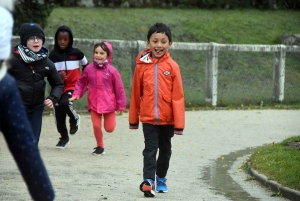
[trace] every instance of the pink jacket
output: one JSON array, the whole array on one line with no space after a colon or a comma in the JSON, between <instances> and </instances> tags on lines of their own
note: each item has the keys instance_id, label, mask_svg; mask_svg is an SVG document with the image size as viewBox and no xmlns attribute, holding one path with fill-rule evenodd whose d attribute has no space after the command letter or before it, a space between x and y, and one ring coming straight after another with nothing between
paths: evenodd
<instances>
[{"instance_id":1,"label":"pink jacket","mask_svg":"<svg viewBox=\"0 0 300 201\"><path fill-rule=\"evenodd\" d=\"M75 90L73 96L80 98L83 96L88 86L88 111L94 110L99 114L109 113L117 110L120 111L124 111L126 108L126 97L123 83L122 82L121 76L117 69L110 64L112 60L112 45L106 42L105 43L110 52L108 59L107 57L108 63L106 67L100 67L96 66L92 63L86 66L81 76L77 81L75 86Z\"/></svg>"}]
</instances>

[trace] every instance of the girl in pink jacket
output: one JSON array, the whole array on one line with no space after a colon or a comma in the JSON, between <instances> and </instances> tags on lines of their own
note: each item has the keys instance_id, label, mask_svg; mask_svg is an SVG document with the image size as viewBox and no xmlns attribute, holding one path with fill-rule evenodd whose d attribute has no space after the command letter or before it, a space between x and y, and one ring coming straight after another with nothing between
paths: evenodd
<instances>
[{"instance_id":1,"label":"girl in pink jacket","mask_svg":"<svg viewBox=\"0 0 300 201\"><path fill-rule=\"evenodd\" d=\"M126 97L123 83L122 82L121 76L117 69L111 65L112 57L112 45L107 42L101 42L94 45L93 62L92 64L87 65L81 76L76 83L75 90L72 96L69 100L71 101L79 99L83 96L86 90L88 89L88 110L90 113L97 145L93 153L95 155L99 155L104 154L104 145L102 127L102 116L104 119L104 128L106 132L113 132L116 126L116 111L121 114L126 108Z\"/></svg>"}]
</instances>

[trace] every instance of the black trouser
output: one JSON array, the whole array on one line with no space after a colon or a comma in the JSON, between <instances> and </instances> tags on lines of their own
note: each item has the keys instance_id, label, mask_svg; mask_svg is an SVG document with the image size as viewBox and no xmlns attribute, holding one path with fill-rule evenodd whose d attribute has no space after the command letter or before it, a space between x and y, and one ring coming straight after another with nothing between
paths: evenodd
<instances>
[{"instance_id":1,"label":"black trouser","mask_svg":"<svg viewBox=\"0 0 300 201\"><path fill-rule=\"evenodd\" d=\"M63 93L58 104L55 105L54 110L55 117L57 129L60 134L62 139L67 139L69 138L68 134L68 130L66 124L66 117L68 114L69 118L69 122L71 126L71 124L75 124L77 123L78 115L76 112L73 108L73 102L70 102L69 99L70 98L72 97L73 90L71 90L64 93Z\"/></svg>"},{"instance_id":2,"label":"black trouser","mask_svg":"<svg viewBox=\"0 0 300 201\"><path fill-rule=\"evenodd\" d=\"M155 180L155 173L159 177L164 178L167 174L167 173L172 152L171 147L172 149L171 139L174 135L174 125L155 125L143 123L143 127L145 147L143 151L144 160L143 175L144 179L150 179ZM156 161L156 158L158 149L159 149L158 157Z\"/></svg>"}]
</instances>

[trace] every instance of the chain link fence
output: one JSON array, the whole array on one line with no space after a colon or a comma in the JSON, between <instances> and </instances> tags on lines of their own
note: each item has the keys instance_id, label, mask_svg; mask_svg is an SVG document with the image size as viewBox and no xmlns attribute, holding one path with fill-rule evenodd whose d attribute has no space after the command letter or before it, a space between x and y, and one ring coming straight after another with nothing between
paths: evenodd
<instances>
[{"instance_id":1,"label":"chain link fence","mask_svg":"<svg viewBox=\"0 0 300 201\"><path fill-rule=\"evenodd\" d=\"M185 94L186 107L194 107L213 106L224 107L228 106L239 107L248 105L257 106L273 105L275 103L283 103L289 105L300 104L300 46L282 45L241 45L206 43L186 43L174 42L169 51L172 57L180 66L183 82ZM148 45L143 41L104 40L110 42L113 46L113 56L112 65L118 69L122 77L126 92L128 106L130 101L131 79L134 71L135 63L135 58L140 51L144 49ZM75 38L73 46L78 48L85 53L87 59L91 62L94 44L102 40L99 39L79 39ZM76 108L83 110L87 108L87 102L85 97L74 103ZM45 45L49 50L53 49L54 42L53 37L47 37ZM13 45L19 44L19 37L13 37Z\"/></svg>"}]
</instances>

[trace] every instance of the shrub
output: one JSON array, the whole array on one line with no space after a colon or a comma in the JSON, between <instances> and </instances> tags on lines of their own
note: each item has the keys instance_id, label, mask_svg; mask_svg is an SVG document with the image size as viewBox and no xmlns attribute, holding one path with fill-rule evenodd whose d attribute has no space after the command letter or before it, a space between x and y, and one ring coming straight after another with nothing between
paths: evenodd
<instances>
[{"instance_id":1,"label":"shrub","mask_svg":"<svg viewBox=\"0 0 300 201\"><path fill-rule=\"evenodd\" d=\"M41 4L36 0L17 0L15 3L15 8L13 13L14 19L14 28L13 33L14 35L18 35L18 31L20 26L24 23L33 22L39 24L43 29L47 24L47 19L48 17L51 13L54 7L54 4Z\"/></svg>"}]
</instances>

